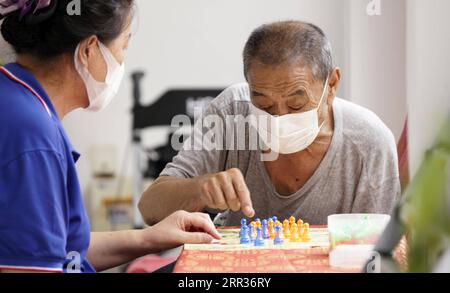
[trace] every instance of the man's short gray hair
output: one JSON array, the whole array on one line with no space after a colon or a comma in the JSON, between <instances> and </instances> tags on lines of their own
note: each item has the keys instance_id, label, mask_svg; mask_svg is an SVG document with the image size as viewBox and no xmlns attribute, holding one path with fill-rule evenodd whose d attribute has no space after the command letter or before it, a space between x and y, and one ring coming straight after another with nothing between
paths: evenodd
<instances>
[{"instance_id":1,"label":"man's short gray hair","mask_svg":"<svg viewBox=\"0 0 450 293\"><path fill-rule=\"evenodd\" d=\"M288 64L297 62L301 66L307 66L312 70L313 78L317 80L325 81L333 69L332 48L330 43L322 29L313 24L299 21L282 21L263 25L252 32L245 46L243 55L244 63L244 73L246 77L250 69L252 62L256 60L264 64L273 66Z\"/></svg>"}]
</instances>

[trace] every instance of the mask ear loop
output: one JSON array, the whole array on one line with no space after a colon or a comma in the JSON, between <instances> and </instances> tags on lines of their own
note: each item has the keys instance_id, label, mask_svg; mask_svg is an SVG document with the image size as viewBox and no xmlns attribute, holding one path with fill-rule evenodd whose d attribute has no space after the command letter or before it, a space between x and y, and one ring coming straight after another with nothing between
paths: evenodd
<instances>
[{"instance_id":1,"label":"mask ear loop","mask_svg":"<svg viewBox=\"0 0 450 293\"><path fill-rule=\"evenodd\" d=\"M321 105L325 96L326 91L328 88L328 86L329 76L328 76L325 83L324 88L321 99L320 100L317 108L317 112L319 112L320 108ZM321 130L325 123L325 122L324 120L319 128L319 132Z\"/></svg>"},{"instance_id":2,"label":"mask ear loop","mask_svg":"<svg viewBox=\"0 0 450 293\"><path fill-rule=\"evenodd\" d=\"M323 93L322 91L322 95L318 105L318 109L317 107L318 111L322 103L325 96L326 91L328 88L328 86L329 76L328 76L325 83Z\"/></svg>"}]
</instances>

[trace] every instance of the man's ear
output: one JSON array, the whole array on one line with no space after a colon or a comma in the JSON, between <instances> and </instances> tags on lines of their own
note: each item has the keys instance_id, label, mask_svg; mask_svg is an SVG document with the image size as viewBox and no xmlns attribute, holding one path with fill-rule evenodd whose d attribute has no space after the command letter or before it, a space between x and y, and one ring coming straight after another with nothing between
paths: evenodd
<instances>
[{"instance_id":1,"label":"man's ear","mask_svg":"<svg viewBox=\"0 0 450 293\"><path fill-rule=\"evenodd\" d=\"M339 88L340 83L341 79L341 71L339 67L335 67L337 68L334 68L330 76L329 81L329 96L330 98L334 98L336 95Z\"/></svg>"},{"instance_id":2,"label":"man's ear","mask_svg":"<svg viewBox=\"0 0 450 293\"><path fill-rule=\"evenodd\" d=\"M80 42L80 46L77 57L81 63L82 64L86 67L88 67L89 62L89 58L92 56L93 52L98 45L98 40L97 36L94 35Z\"/></svg>"}]
</instances>

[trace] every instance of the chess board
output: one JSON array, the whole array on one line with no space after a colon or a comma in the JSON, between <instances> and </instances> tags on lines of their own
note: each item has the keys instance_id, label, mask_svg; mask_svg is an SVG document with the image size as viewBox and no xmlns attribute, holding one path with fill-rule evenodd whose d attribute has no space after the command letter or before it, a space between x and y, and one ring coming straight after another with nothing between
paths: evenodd
<instances>
[{"instance_id":1,"label":"chess board","mask_svg":"<svg viewBox=\"0 0 450 293\"><path fill-rule=\"evenodd\" d=\"M334 268L329 266L328 255L329 248L328 229L323 226L310 227L310 236L311 240L307 242L292 242L286 241L281 245L274 245L272 240L265 240L265 245L260 247L249 244L240 244L239 228L229 227L218 229L223 238L210 244L194 245L188 244L184 246L184 249L174 269L174 273L315 273L358 272L359 270L353 270Z\"/></svg>"},{"instance_id":2,"label":"chess board","mask_svg":"<svg viewBox=\"0 0 450 293\"><path fill-rule=\"evenodd\" d=\"M310 229L310 241L304 242L290 242L289 239L284 239L284 243L280 245L273 245L273 239L265 239L265 246L254 246L252 243L248 244L240 244L240 240L239 236L240 230L239 228L223 228L218 230L222 237L222 239L209 244L186 244L184 247L185 250L196 250L219 251L229 251L252 250L290 250L316 248L324 248L328 249L329 245L329 238L328 229L323 227L314 227Z\"/></svg>"},{"instance_id":3,"label":"chess board","mask_svg":"<svg viewBox=\"0 0 450 293\"><path fill-rule=\"evenodd\" d=\"M185 245L183 251L176 264L174 273L358 273L361 269L346 269L333 267L329 265L329 234L326 226L311 226L310 231L310 240L306 242L291 242L286 239L282 245L274 245L272 240L267 239L264 246L255 246L251 244L240 244L240 227L229 227L219 228L222 239L209 244L193 245L189 244ZM401 267L406 267L406 242L402 240L402 244L396 249L395 258Z\"/></svg>"}]
</instances>

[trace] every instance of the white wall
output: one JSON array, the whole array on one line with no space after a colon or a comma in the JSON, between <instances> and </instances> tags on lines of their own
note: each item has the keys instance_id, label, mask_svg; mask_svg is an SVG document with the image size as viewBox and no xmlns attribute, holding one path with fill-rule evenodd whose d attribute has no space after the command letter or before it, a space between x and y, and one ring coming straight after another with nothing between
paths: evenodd
<instances>
[{"instance_id":1,"label":"white wall","mask_svg":"<svg viewBox=\"0 0 450 293\"><path fill-rule=\"evenodd\" d=\"M243 80L241 54L245 42L251 31L261 24L277 20L292 19L299 19L311 21L322 27L329 36L334 47L336 65L344 65L343 23L342 12L344 8L339 1L319 0L227 0L170 0L162 1L138 0L139 26L130 46L127 61L127 73L137 69L144 69L147 73L144 90L148 103L170 87L223 87ZM90 174L87 156L89 147L94 144L113 144L118 146L119 156L118 161L121 161L130 137L131 88L129 79L125 79L118 97L106 111L94 115L78 111L70 115L65 121L65 126L76 148L85 155L79 162L78 166L82 185L86 187ZM148 146L165 143L165 131L156 131L146 138ZM345 97L345 89L342 92Z\"/></svg>"},{"instance_id":2,"label":"white wall","mask_svg":"<svg viewBox=\"0 0 450 293\"><path fill-rule=\"evenodd\" d=\"M2 38L0 33L0 35L0 63L8 63L14 61L15 57L12 49ZM0 21L0 27L2 22L3 21Z\"/></svg>"},{"instance_id":3,"label":"white wall","mask_svg":"<svg viewBox=\"0 0 450 293\"><path fill-rule=\"evenodd\" d=\"M344 74L350 75L347 81L350 100L372 110L374 110L393 132L395 137L399 138L403 129L406 117L406 76L405 72L406 66L406 0L381 0L381 15L368 16L366 8L370 0L347 0L346 30L347 36L346 60L348 69Z\"/></svg>"},{"instance_id":4,"label":"white wall","mask_svg":"<svg viewBox=\"0 0 450 293\"><path fill-rule=\"evenodd\" d=\"M381 0L382 8L380 16L368 16L365 9L370 0L244 0L169 0L163 1L137 0L139 23L129 49L127 61L127 74L141 68L148 73L144 83L145 101L149 103L169 88L178 87L223 87L243 80L241 54L244 43L252 30L263 23L286 19L299 19L313 22L323 28L331 40L334 50L335 65L342 67L343 81L339 95L371 109L378 114L391 129L396 137L400 136L407 110L406 103L406 0ZM90 147L96 145L112 144L117 146L118 152L116 161L120 163L125 157L126 163L131 160L127 146L130 140L131 116L131 84L128 76L122 85L119 95L109 108L99 114L90 114L80 111L70 114L64 123L74 145L83 155L77 166L83 187L88 183L90 176L88 156ZM146 134L145 145L154 146L165 143L166 131L162 129ZM409 21L408 29L423 31L422 37L414 42L423 42L427 33L416 22L423 21L424 15L417 15L413 25ZM428 46L420 43L415 54L422 56ZM431 9L433 1L423 1L424 9ZM413 60L413 67L423 67L427 65ZM416 106L410 103L409 111L413 114ZM413 152L420 152L421 147L412 146ZM430 12L427 17L434 18Z\"/></svg>"},{"instance_id":5,"label":"white wall","mask_svg":"<svg viewBox=\"0 0 450 293\"><path fill-rule=\"evenodd\" d=\"M450 11L450 1L444 0L408 0L408 97L408 102L410 130L410 149L411 173L415 174L422 161L424 152L432 145L443 122L450 114L450 84L449 80L450 56L450 21L448 15Z\"/></svg>"}]
</instances>

